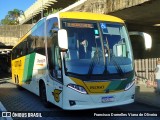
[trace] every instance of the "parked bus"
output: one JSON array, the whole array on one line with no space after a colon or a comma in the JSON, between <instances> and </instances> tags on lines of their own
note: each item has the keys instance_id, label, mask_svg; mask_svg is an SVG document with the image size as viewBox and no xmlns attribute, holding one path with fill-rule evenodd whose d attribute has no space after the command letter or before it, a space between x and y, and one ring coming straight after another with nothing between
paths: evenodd
<instances>
[{"instance_id":1,"label":"parked bus","mask_svg":"<svg viewBox=\"0 0 160 120\"><path fill-rule=\"evenodd\" d=\"M14 83L40 96L45 106L49 106L50 102L66 110L90 109L95 108L100 108L121 105L132 103L134 102L135 88L134 61L129 36L124 21L116 17L107 15L81 12L63 12L50 15L47 17L41 19L38 23L34 25L28 33L22 37L17 45L12 49L12 79Z\"/></svg>"}]
</instances>

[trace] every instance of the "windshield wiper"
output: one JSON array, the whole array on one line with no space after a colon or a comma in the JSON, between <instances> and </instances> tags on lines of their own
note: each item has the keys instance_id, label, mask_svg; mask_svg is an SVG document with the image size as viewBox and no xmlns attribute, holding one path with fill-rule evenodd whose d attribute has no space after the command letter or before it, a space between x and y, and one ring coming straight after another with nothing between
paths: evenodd
<instances>
[{"instance_id":1,"label":"windshield wiper","mask_svg":"<svg viewBox=\"0 0 160 120\"><path fill-rule=\"evenodd\" d=\"M119 64L118 65L114 58L113 56L112 59L113 63L117 70L117 72L119 72L122 77L124 74L122 69Z\"/></svg>"},{"instance_id":2,"label":"windshield wiper","mask_svg":"<svg viewBox=\"0 0 160 120\"><path fill-rule=\"evenodd\" d=\"M113 58L112 56L112 61L114 66L116 67L117 71L118 72L119 72L122 77L124 74L121 67L119 67L121 66L117 64L117 63ZM108 63L112 62L111 61L111 55L108 41L107 36L106 37L106 45L108 56ZM105 60L105 67L103 75L104 74L108 74L107 67L107 60ZM106 58L106 57L105 56L105 58Z\"/></svg>"},{"instance_id":3,"label":"windshield wiper","mask_svg":"<svg viewBox=\"0 0 160 120\"><path fill-rule=\"evenodd\" d=\"M90 64L87 76L88 79L90 79L90 77L92 74L93 70L95 66L95 64L97 64L98 63L100 58L98 56L98 49L96 47L95 55L94 55ZM96 62L96 60L97 60L97 61Z\"/></svg>"}]
</instances>

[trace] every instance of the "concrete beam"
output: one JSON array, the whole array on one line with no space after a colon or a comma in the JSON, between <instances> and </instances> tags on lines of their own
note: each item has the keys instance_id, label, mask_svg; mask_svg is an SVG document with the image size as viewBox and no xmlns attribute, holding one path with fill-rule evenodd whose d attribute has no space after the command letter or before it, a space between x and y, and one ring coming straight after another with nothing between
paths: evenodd
<instances>
[{"instance_id":1,"label":"concrete beam","mask_svg":"<svg viewBox=\"0 0 160 120\"><path fill-rule=\"evenodd\" d=\"M88 12L101 13L106 14L112 12L113 12L127 8L134 6L139 5L145 2L149 1L151 0L97 0L95 1L91 0L87 0L83 5L77 6L69 11L81 11Z\"/></svg>"},{"instance_id":2,"label":"concrete beam","mask_svg":"<svg viewBox=\"0 0 160 120\"><path fill-rule=\"evenodd\" d=\"M47 9L45 8L51 6L51 4L53 4L58 1L54 0L38 0L33 4L32 5L32 6L27 9L24 13L25 17L24 16L20 16L19 18L20 24L22 24L27 21L31 18L31 16L30 18L31 14L36 15L38 11L39 12L43 10L43 9Z\"/></svg>"}]
</instances>

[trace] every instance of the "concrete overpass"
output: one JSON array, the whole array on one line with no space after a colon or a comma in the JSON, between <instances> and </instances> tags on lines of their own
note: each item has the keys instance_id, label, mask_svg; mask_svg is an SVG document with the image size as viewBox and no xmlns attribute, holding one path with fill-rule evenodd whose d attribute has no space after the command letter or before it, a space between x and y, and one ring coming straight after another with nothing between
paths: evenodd
<instances>
[{"instance_id":1,"label":"concrete overpass","mask_svg":"<svg viewBox=\"0 0 160 120\"><path fill-rule=\"evenodd\" d=\"M49 14L57 11L58 10L63 9L72 4L76 2L78 0L38 0L30 6L25 12L24 10L24 15L21 15L19 18L20 24L31 24L36 22L43 17Z\"/></svg>"},{"instance_id":2,"label":"concrete overpass","mask_svg":"<svg viewBox=\"0 0 160 120\"><path fill-rule=\"evenodd\" d=\"M114 15L123 19L130 23L138 24L143 25L152 26L159 23L160 15L159 17L160 11L159 7L160 1L158 0L95 0L97 1L89 0L80 0L76 3L80 2L80 4L78 4L69 8L68 11L74 11L93 12L98 13L109 14ZM41 18L43 14L43 15L48 12L52 12L53 9L59 9L59 8L63 9L67 7L72 4L73 4L78 0L67 0L69 1L63 0L38 0L24 12L26 17L22 16L19 19L21 24L26 23L31 23L31 21L32 19Z\"/></svg>"},{"instance_id":3,"label":"concrete overpass","mask_svg":"<svg viewBox=\"0 0 160 120\"><path fill-rule=\"evenodd\" d=\"M114 15L123 19L130 23L134 23L143 25L152 26L155 24L158 24L160 19L160 15L159 17L160 11L159 7L160 1L158 0L97 0L95 1L91 0L87 0L87 1L77 7L71 9L70 11L82 11L99 13L108 14Z\"/></svg>"}]
</instances>

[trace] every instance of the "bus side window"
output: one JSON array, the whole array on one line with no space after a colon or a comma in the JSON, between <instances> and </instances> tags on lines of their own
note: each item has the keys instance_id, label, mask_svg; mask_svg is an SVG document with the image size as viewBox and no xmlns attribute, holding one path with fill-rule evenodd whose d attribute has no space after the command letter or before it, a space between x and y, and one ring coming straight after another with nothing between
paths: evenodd
<instances>
[{"instance_id":1,"label":"bus side window","mask_svg":"<svg viewBox=\"0 0 160 120\"><path fill-rule=\"evenodd\" d=\"M16 54L17 49L15 47L12 51L12 60L16 59L17 57L17 52Z\"/></svg>"},{"instance_id":2,"label":"bus side window","mask_svg":"<svg viewBox=\"0 0 160 120\"><path fill-rule=\"evenodd\" d=\"M32 54L30 53L34 52L35 46L35 41L33 36L31 35L29 36L28 36L27 40L27 44L28 54Z\"/></svg>"},{"instance_id":3,"label":"bus side window","mask_svg":"<svg viewBox=\"0 0 160 120\"><path fill-rule=\"evenodd\" d=\"M43 20L39 22L35 28L33 28L33 30L31 31L33 31L31 35L32 35L32 38L31 49L30 48L31 52L34 48L34 52L44 55L45 55L45 51L44 36L44 29L45 25L44 22L45 24L44 20Z\"/></svg>"},{"instance_id":4,"label":"bus side window","mask_svg":"<svg viewBox=\"0 0 160 120\"><path fill-rule=\"evenodd\" d=\"M27 42L28 41L24 40L21 45L21 52L22 56L23 56L27 55L27 51L28 53L27 48Z\"/></svg>"}]
</instances>

